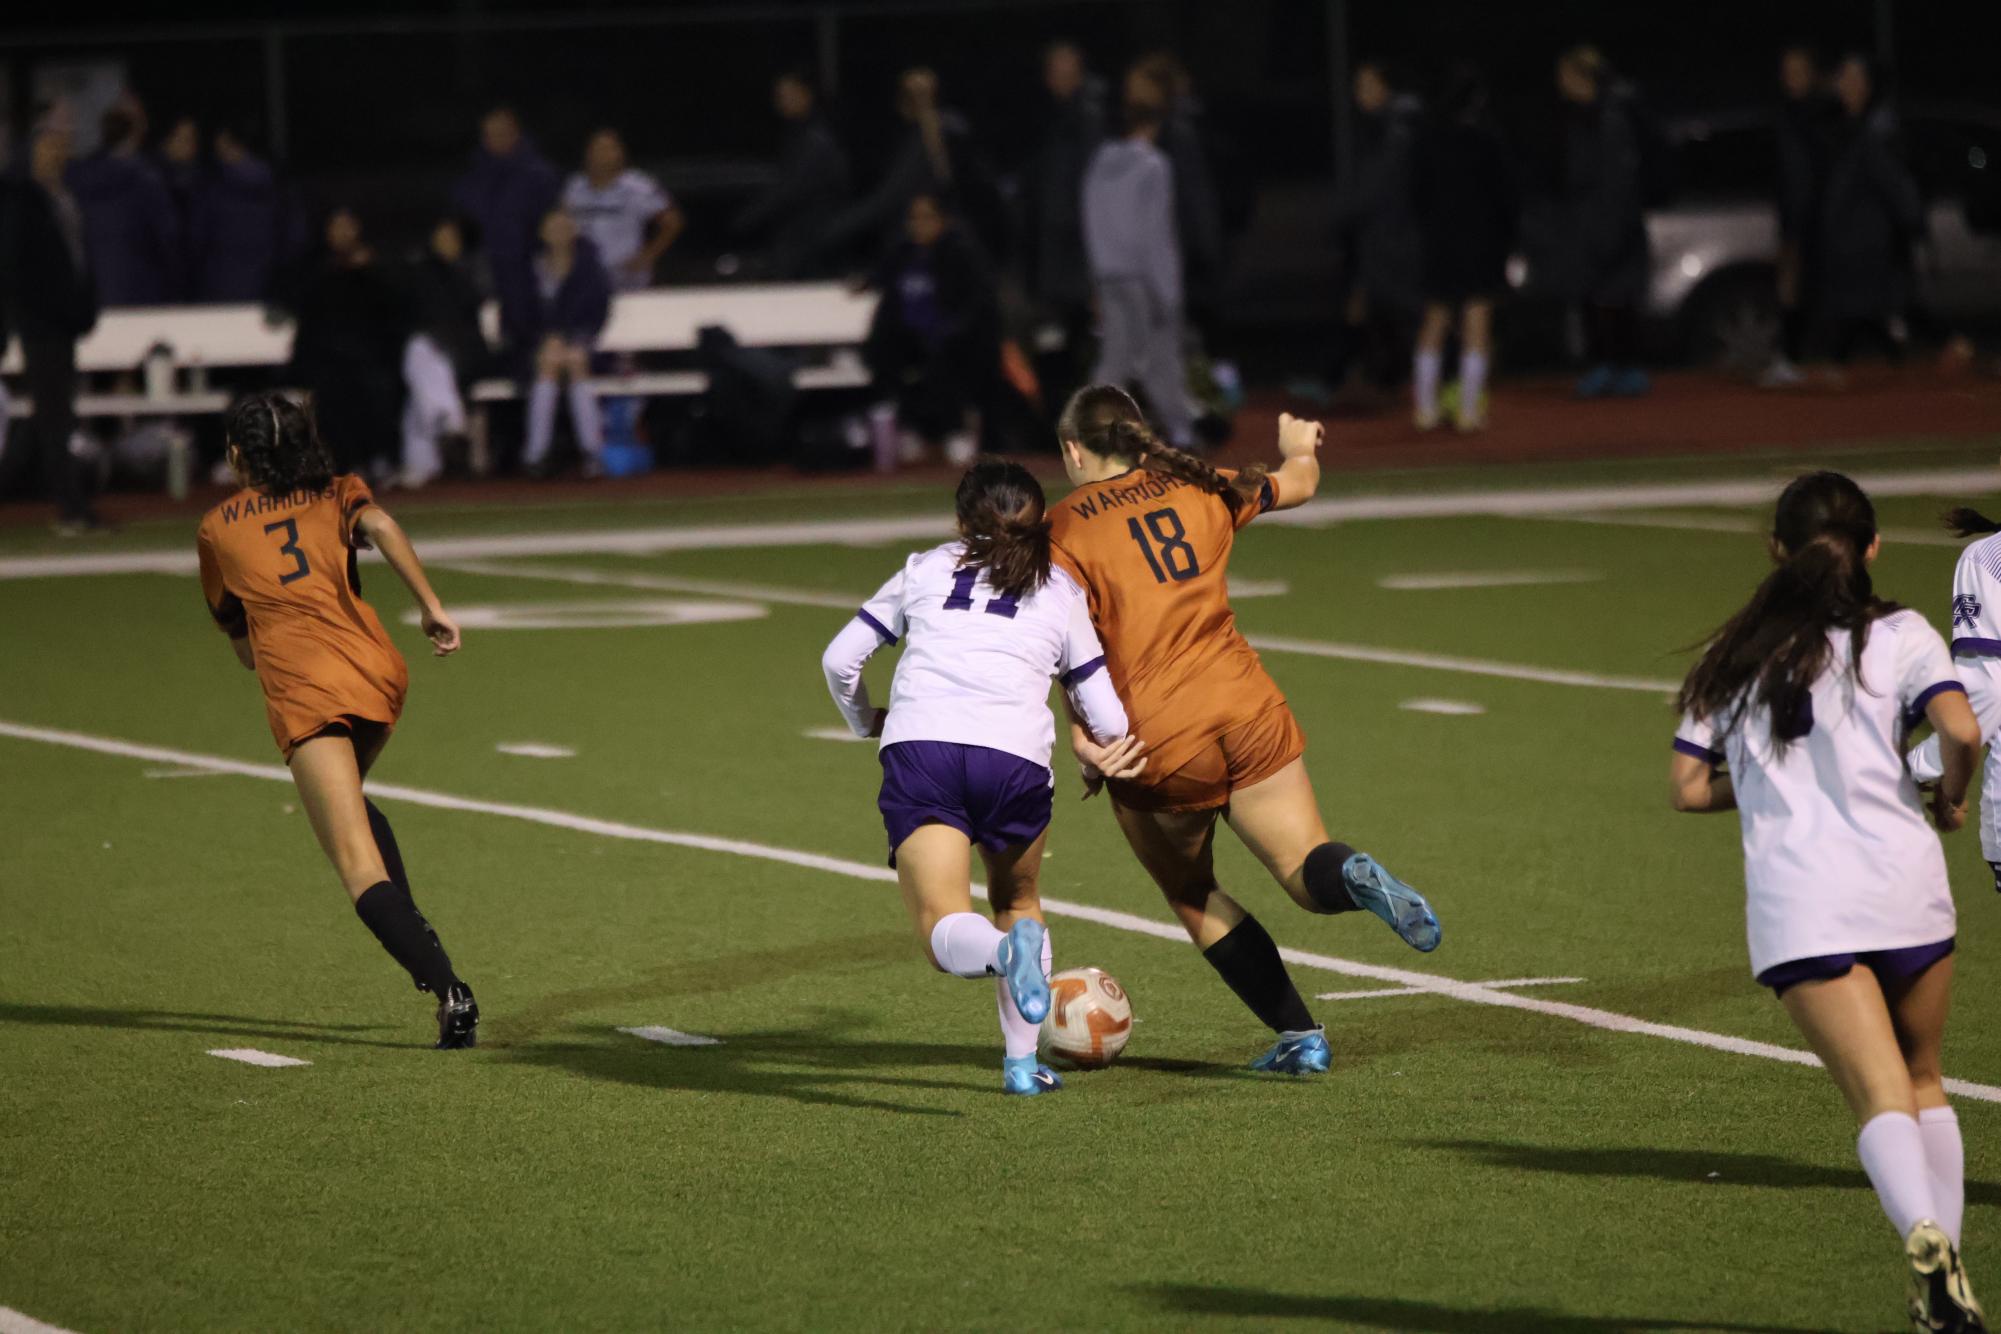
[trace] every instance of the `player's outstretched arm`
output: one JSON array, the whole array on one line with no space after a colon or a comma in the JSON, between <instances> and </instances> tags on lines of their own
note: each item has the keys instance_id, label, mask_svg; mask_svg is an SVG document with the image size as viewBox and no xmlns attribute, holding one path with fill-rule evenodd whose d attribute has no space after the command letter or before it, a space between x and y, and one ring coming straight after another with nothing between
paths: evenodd
<instances>
[{"instance_id":1,"label":"player's outstretched arm","mask_svg":"<svg viewBox=\"0 0 2001 1334\"><path fill-rule=\"evenodd\" d=\"M420 611L422 629L433 644L435 656L447 656L461 647L461 634L458 626L444 610L425 573L412 544L398 523L383 508L372 506L363 512L356 522L357 529L380 553L409 590Z\"/></svg>"},{"instance_id":2,"label":"player's outstretched arm","mask_svg":"<svg viewBox=\"0 0 2001 1334\"><path fill-rule=\"evenodd\" d=\"M1676 751L1671 755L1670 776L1670 802L1673 809L1683 813L1713 813L1734 810L1736 805L1733 786L1729 775L1715 768L1705 759Z\"/></svg>"},{"instance_id":3,"label":"player's outstretched arm","mask_svg":"<svg viewBox=\"0 0 2001 1334\"><path fill-rule=\"evenodd\" d=\"M1274 491L1273 510L1294 508L1313 498L1320 484L1321 470L1316 454L1325 433L1321 423L1282 413L1279 419L1277 443L1283 462L1270 476Z\"/></svg>"}]
</instances>

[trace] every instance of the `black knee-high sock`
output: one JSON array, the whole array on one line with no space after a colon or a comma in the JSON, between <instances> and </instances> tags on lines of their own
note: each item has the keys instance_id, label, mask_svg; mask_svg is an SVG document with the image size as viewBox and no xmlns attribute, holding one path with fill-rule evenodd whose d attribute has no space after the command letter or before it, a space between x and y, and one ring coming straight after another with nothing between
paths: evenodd
<instances>
[{"instance_id":1,"label":"black knee-high sock","mask_svg":"<svg viewBox=\"0 0 2001 1334\"><path fill-rule=\"evenodd\" d=\"M1274 941L1255 918L1248 915L1230 932L1203 951L1204 956L1251 1011L1275 1032L1299 1032L1317 1027L1287 971Z\"/></svg>"},{"instance_id":2,"label":"black knee-high sock","mask_svg":"<svg viewBox=\"0 0 2001 1334\"><path fill-rule=\"evenodd\" d=\"M1358 906L1348 891L1342 869L1348 860L1356 854L1356 849L1344 843L1329 842L1318 846L1307 855L1302 872L1305 888L1320 911L1330 914L1357 910Z\"/></svg>"},{"instance_id":3,"label":"black knee-high sock","mask_svg":"<svg viewBox=\"0 0 2001 1334\"><path fill-rule=\"evenodd\" d=\"M365 799L365 804L370 827L390 880L408 894L410 884L393 830L386 817L374 803Z\"/></svg>"},{"instance_id":4,"label":"black knee-high sock","mask_svg":"<svg viewBox=\"0 0 2001 1334\"><path fill-rule=\"evenodd\" d=\"M404 891L391 881L382 881L367 890L354 901L357 914L391 956L410 973L413 979L441 999L459 981L437 936Z\"/></svg>"}]
</instances>

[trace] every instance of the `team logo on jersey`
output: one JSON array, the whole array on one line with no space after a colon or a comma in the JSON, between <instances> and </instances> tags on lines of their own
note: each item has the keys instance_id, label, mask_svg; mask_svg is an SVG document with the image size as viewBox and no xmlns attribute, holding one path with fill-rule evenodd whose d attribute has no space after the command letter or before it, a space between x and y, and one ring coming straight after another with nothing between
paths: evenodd
<instances>
[{"instance_id":1,"label":"team logo on jersey","mask_svg":"<svg viewBox=\"0 0 2001 1334\"><path fill-rule=\"evenodd\" d=\"M1953 597L1952 604L1953 615L1952 626L1957 627L1963 624L1970 629L1974 627L1982 609L1979 599L1973 594L1958 594Z\"/></svg>"}]
</instances>

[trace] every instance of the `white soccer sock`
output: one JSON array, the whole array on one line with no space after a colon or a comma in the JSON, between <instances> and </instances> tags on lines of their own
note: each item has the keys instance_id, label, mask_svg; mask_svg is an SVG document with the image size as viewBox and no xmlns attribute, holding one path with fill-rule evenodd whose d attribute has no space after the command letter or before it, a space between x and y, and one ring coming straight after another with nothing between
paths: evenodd
<instances>
[{"instance_id":1,"label":"white soccer sock","mask_svg":"<svg viewBox=\"0 0 2001 1334\"><path fill-rule=\"evenodd\" d=\"M1938 1210L1935 1219L1956 1249L1960 1243L1964 1204L1964 1151L1960 1128L1955 1112L1948 1106L1921 1109L1918 1118L1925 1155L1932 1183L1934 1207Z\"/></svg>"},{"instance_id":2,"label":"white soccer sock","mask_svg":"<svg viewBox=\"0 0 2001 1334\"><path fill-rule=\"evenodd\" d=\"M1858 1134L1858 1153L1867 1174L1900 1238L1908 1235L1912 1227L1921 1220L1941 1221L1933 1188L1925 1141L1917 1120L1904 1112L1884 1112L1871 1119Z\"/></svg>"},{"instance_id":3,"label":"white soccer sock","mask_svg":"<svg viewBox=\"0 0 2001 1334\"><path fill-rule=\"evenodd\" d=\"M930 941L933 956L942 971L959 977L976 978L995 974L998 970L997 957L1004 935L985 917L973 912L960 912L946 915L935 924Z\"/></svg>"},{"instance_id":4,"label":"white soccer sock","mask_svg":"<svg viewBox=\"0 0 2001 1334\"><path fill-rule=\"evenodd\" d=\"M559 387L552 381L538 380L532 384L529 396L527 437L524 452L524 461L529 464L539 464L548 454L553 438Z\"/></svg>"},{"instance_id":5,"label":"white soccer sock","mask_svg":"<svg viewBox=\"0 0 2001 1334\"><path fill-rule=\"evenodd\" d=\"M1439 351L1418 350L1413 357L1413 382L1416 410L1419 417L1428 420L1436 417L1438 410L1438 395L1442 366L1442 355Z\"/></svg>"},{"instance_id":6,"label":"white soccer sock","mask_svg":"<svg viewBox=\"0 0 2001 1334\"><path fill-rule=\"evenodd\" d=\"M1476 421L1483 415L1481 399L1487 378L1489 359L1485 352L1462 351L1459 363L1460 388L1459 411L1461 421Z\"/></svg>"},{"instance_id":7,"label":"white soccer sock","mask_svg":"<svg viewBox=\"0 0 2001 1334\"><path fill-rule=\"evenodd\" d=\"M579 448L588 458L596 458L604 449L602 421L596 391L588 384L572 381L567 390L573 427L576 433Z\"/></svg>"},{"instance_id":8,"label":"white soccer sock","mask_svg":"<svg viewBox=\"0 0 2001 1334\"><path fill-rule=\"evenodd\" d=\"M996 979L997 1003L1006 1056L1012 1060L1033 1055L1037 1050L1040 1026L1024 1019L1015 1005L1004 978ZM1045 929L1042 951L1042 965L1045 976L1052 970L1053 951L1049 935Z\"/></svg>"}]
</instances>

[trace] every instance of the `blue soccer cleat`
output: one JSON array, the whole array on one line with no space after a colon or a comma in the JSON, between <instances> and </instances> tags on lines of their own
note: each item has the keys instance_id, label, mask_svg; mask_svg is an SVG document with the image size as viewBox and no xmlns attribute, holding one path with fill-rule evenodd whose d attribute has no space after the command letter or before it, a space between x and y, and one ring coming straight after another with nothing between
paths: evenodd
<instances>
[{"instance_id":1,"label":"blue soccer cleat","mask_svg":"<svg viewBox=\"0 0 2001 1334\"><path fill-rule=\"evenodd\" d=\"M1327 1073L1331 1066L1331 1050L1322 1029L1316 1028L1310 1031L1281 1033L1272 1047L1251 1062L1249 1068L1255 1071L1301 1076Z\"/></svg>"},{"instance_id":2,"label":"blue soccer cleat","mask_svg":"<svg viewBox=\"0 0 2001 1334\"><path fill-rule=\"evenodd\" d=\"M1004 1073L1003 1092L1015 1096L1034 1096L1049 1092L1060 1091L1064 1086L1060 1077L1049 1067L1041 1063L1035 1054L1018 1058L1004 1058L1003 1067Z\"/></svg>"},{"instance_id":3,"label":"blue soccer cleat","mask_svg":"<svg viewBox=\"0 0 2001 1334\"><path fill-rule=\"evenodd\" d=\"M1047 1014L1050 1004L1050 992L1042 961L1045 930L1042 923L1024 918L1014 924L999 947L997 962L1006 985L1022 1018L1031 1024L1040 1024Z\"/></svg>"},{"instance_id":4,"label":"blue soccer cleat","mask_svg":"<svg viewBox=\"0 0 2001 1334\"><path fill-rule=\"evenodd\" d=\"M1356 853L1343 864L1342 877L1351 897L1358 906L1366 908L1390 925L1407 944L1421 952L1430 952L1438 947L1442 934L1439 922L1427 901L1413 888L1388 872L1366 854Z\"/></svg>"}]
</instances>

